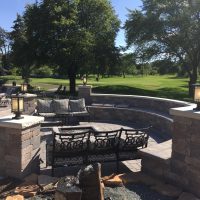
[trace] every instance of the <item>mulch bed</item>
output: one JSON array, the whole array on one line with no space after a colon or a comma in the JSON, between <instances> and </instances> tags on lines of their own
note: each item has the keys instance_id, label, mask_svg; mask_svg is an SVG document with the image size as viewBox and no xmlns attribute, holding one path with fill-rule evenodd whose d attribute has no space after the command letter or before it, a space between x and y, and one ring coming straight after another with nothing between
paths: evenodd
<instances>
[{"instance_id":1,"label":"mulch bed","mask_svg":"<svg viewBox=\"0 0 200 200\"><path fill-rule=\"evenodd\" d=\"M175 200L172 198L161 195L158 193L152 190L148 187L144 185L140 184L130 184L125 186L119 187L105 187L105 198L110 196L112 200ZM10 178L5 178L7 179L0 180L0 199L5 199L6 196L11 195L12 195L15 188L17 186L22 183L18 180ZM46 194L38 194L38 195L34 197L28 198L26 199L37 200L54 200L54 193L48 193Z\"/></svg>"}]
</instances>

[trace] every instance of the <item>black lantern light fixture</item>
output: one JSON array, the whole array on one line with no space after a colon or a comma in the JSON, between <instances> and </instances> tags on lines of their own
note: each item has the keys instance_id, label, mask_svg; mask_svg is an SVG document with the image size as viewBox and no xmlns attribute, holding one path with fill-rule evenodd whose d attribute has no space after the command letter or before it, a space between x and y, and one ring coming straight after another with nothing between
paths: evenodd
<instances>
[{"instance_id":1,"label":"black lantern light fixture","mask_svg":"<svg viewBox=\"0 0 200 200\"><path fill-rule=\"evenodd\" d=\"M27 83L22 83L21 86L21 91L24 95L27 91L27 85L28 87Z\"/></svg>"},{"instance_id":2,"label":"black lantern light fixture","mask_svg":"<svg viewBox=\"0 0 200 200\"><path fill-rule=\"evenodd\" d=\"M24 100L23 96L20 96L18 92L16 95L12 95L11 98L11 112L12 112L16 115L12 118L15 119L20 119L25 118L21 116L21 114L24 110Z\"/></svg>"},{"instance_id":3,"label":"black lantern light fixture","mask_svg":"<svg viewBox=\"0 0 200 200\"><path fill-rule=\"evenodd\" d=\"M194 110L199 111L200 111L200 84L195 84L193 85L194 87L194 101L197 105L196 109L195 107Z\"/></svg>"},{"instance_id":4,"label":"black lantern light fixture","mask_svg":"<svg viewBox=\"0 0 200 200\"><path fill-rule=\"evenodd\" d=\"M83 78L83 85L86 85L87 83L87 79L85 75Z\"/></svg>"}]
</instances>

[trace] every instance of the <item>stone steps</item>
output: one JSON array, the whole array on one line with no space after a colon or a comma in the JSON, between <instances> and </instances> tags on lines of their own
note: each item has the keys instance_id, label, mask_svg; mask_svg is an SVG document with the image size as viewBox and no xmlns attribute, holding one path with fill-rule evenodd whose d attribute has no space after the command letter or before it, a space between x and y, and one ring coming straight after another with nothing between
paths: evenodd
<instances>
[{"instance_id":1,"label":"stone steps","mask_svg":"<svg viewBox=\"0 0 200 200\"><path fill-rule=\"evenodd\" d=\"M168 141L148 147L144 149L139 150L139 153L142 160L141 163L141 168L142 172L146 173L154 177L154 176L160 179L165 180L167 181L169 176L170 176L170 164L172 148L172 140L168 140Z\"/></svg>"}]
</instances>

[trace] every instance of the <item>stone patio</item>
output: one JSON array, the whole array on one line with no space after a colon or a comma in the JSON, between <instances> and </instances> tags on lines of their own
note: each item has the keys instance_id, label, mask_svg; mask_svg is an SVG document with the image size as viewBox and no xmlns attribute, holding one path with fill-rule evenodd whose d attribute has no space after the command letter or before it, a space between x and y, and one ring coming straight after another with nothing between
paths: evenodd
<instances>
[{"instance_id":1,"label":"stone patio","mask_svg":"<svg viewBox=\"0 0 200 200\"><path fill-rule=\"evenodd\" d=\"M99 131L103 130L107 131L111 130L120 129L121 127L128 128L142 128L140 127L139 127L135 124L129 124L131 123L126 124L118 122L111 122L113 121L105 122L99 121L97 122L89 122L91 123L86 122L82 122L81 121L80 126L91 126L95 128L95 129ZM52 140L52 127L42 127L41 130L41 158L43 162L42 164L41 162L41 167L43 172L47 170L51 167L47 166L46 165L46 144L51 142ZM151 151L151 149L155 149L159 143L163 143L165 140L165 138L163 138L163 134L155 133L156 132L151 132L148 144L148 148L144 151ZM131 160L127 161L124 161L120 164L124 166L121 168L126 168L126 170L129 170L133 172L137 172L141 170L141 160ZM6 107L4 108L0 108L0 115L1 117L6 116L11 114L11 112L10 107ZM114 165L115 167L115 163L111 164L110 163L108 164L104 164L108 172L111 171L111 173ZM73 173L73 167L71 171L71 169L66 169L71 173ZM163 156L166 153L161 151L161 155L163 152ZM111 167L111 170L107 169Z\"/></svg>"}]
</instances>

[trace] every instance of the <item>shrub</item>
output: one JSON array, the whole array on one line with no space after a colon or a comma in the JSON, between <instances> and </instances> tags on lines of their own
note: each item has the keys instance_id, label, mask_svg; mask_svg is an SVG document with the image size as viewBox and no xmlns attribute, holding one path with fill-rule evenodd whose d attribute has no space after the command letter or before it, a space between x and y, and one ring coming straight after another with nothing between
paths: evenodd
<instances>
[{"instance_id":1,"label":"shrub","mask_svg":"<svg viewBox=\"0 0 200 200\"><path fill-rule=\"evenodd\" d=\"M53 71L51 67L46 65L42 65L44 66L41 66L37 68L35 67L32 72L33 75L37 77L51 77L53 75Z\"/></svg>"}]
</instances>

